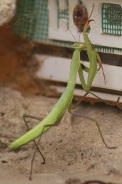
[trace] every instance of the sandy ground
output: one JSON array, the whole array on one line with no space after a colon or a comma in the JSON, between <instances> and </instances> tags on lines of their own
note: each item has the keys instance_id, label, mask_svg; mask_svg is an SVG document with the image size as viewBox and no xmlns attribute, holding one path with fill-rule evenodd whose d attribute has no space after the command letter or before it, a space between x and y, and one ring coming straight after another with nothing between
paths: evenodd
<instances>
[{"instance_id":1,"label":"sandy ground","mask_svg":"<svg viewBox=\"0 0 122 184\"><path fill-rule=\"evenodd\" d=\"M79 178L83 182L92 179L98 179L104 181L108 181L112 183L122 183L122 142L121 144L122 136L122 111L114 107L106 105L101 103L93 105L83 102L77 110L79 112L94 118L98 121L106 143L110 146L117 146L117 149L107 149L103 143L96 126L93 121L78 117L73 117L70 113L66 112L59 126L53 127L46 133L41 138L40 148L44 155L46 160L46 164L41 164L42 160L41 156L37 153L34 163L33 172L33 179L32 183L40 181L45 184L50 183L64 183L69 178ZM51 109L58 99L33 95L24 97L20 93L9 88L1 87L0 90L0 161L0 176L1 180L0 183L13 183L13 181L19 183L28 183L28 178L30 170L30 166L34 148L33 142L16 151L10 152L7 147L10 143L25 132L26 132L26 127L21 116L25 113L40 117L44 117ZM31 120L30 121L31 126L34 126L39 121Z\"/></svg>"}]
</instances>

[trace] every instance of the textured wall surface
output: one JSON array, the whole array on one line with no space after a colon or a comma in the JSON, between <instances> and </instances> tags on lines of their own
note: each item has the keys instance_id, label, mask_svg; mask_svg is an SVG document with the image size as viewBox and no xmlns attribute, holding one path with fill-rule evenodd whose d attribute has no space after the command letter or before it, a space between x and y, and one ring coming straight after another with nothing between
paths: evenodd
<instances>
[{"instance_id":1,"label":"textured wall surface","mask_svg":"<svg viewBox=\"0 0 122 184\"><path fill-rule=\"evenodd\" d=\"M10 21L14 15L15 14L16 0L0 0L0 25L1 25Z\"/></svg>"}]
</instances>

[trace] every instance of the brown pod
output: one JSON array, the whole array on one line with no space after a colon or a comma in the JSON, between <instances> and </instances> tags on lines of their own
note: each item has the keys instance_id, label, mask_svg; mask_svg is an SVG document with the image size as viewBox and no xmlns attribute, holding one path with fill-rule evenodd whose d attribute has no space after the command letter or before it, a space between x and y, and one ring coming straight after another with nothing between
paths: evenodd
<instances>
[{"instance_id":1,"label":"brown pod","mask_svg":"<svg viewBox=\"0 0 122 184\"><path fill-rule=\"evenodd\" d=\"M83 4L81 3L83 2L79 2L75 7L73 11L73 20L75 25L78 29L78 31L82 31L86 22L88 18L88 14L87 10Z\"/></svg>"}]
</instances>

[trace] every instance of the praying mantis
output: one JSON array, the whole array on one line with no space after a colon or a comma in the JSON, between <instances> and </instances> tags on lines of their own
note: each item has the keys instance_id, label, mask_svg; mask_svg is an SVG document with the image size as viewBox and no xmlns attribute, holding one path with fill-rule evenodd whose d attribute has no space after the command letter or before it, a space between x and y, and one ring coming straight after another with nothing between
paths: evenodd
<instances>
[{"instance_id":1,"label":"praying mantis","mask_svg":"<svg viewBox=\"0 0 122 184\"><path fill-rule=\"evenodd\" d=\"M76 81L77 73L78 73L83 89L86 92L85 97L90 91L90 89L93 81L97 72L97 63L99 64L99 68L102 68L104 79L105 81L105 76L102 65L102 62L99 55L96 50L94 50L86 32L89 26L89 24L91 20L90 19L92 12L91 13L84 27L83 31L84 43L78 42L80 43L74 43L73 46L74 50L72 58L72 60L70 68L69 79L66 87L63 93L55 105L49 113L39 124L16 140L9 145L9 150L14 150L26 144L31 141L35 140L35 139L43 134L51 128L52 126L57 125L60 123L63 116L67 108L68 108L69 112L73 111L73 107L72 103L74 90ZM89 62L89 67L87 67L80 62L80 53L82 50L86 50L88 56ZM106 145L96 120L93 119L88 117L84 117L94 121L95 121L103 141L106 147L110 148L114 148ZM85 82L84 75L83 71L87 72L88 74L87 82Z\"/></svg>"}]
</instances>

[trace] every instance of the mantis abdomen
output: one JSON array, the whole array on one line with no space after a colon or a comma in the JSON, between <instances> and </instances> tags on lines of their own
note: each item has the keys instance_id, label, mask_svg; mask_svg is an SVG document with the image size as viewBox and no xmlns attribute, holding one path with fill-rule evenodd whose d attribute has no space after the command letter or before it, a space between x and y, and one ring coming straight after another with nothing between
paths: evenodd
<instances>
[{"instance_id":1,"label":"mantis abdomen","mask_svg":"<svg viewBox=\"0 0 122 184\"><path fill-rule=\"evenodd\" d=\"M15 141L11 144L10 143L9 148L13 150L16 149L21 146L33 140L41 135L48 130L51 126L52 125L56 124L61 118L63 115L65 111L71 102L72 101L75 84L76 80L77 72L79 68L80 64L80 49L76 49L73 54L72 62L70 68L69 80L67 86L65 90L61 96L58 101L50 112L39 124L22 136Z\"/></svg>"}]
</instances>

